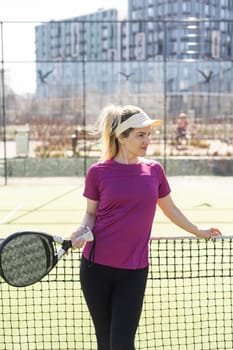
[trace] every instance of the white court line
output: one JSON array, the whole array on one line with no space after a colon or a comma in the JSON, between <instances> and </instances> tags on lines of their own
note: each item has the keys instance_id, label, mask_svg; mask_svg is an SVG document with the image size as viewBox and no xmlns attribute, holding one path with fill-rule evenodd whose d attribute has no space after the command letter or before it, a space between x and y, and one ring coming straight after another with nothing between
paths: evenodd
<instances>
[{"instance_id":1,"label":"white court line","mask_svg":"<svg viewBox=\"0 0 233 350\"><path fill-rule=\"evenodd\" d=\"M7 223L9 220L10 219L23 207L23 203L20 203L12 210L4 217L0 220L0 225L3 224Z\"/></svg>"}]
</instances>

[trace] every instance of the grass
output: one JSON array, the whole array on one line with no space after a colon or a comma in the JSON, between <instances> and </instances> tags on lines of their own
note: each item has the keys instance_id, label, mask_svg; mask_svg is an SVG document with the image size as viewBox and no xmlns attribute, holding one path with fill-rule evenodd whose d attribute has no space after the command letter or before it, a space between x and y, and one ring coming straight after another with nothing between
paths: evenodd
<instances>
[{"instance_id":1,"label":"grass","mask_svg":"<svg viewBox=\"0 0 233 350\"><path fill-rule=\"evenodd\" d=\"M200 242L200 249L196 249L198 241L173 241L152 241L151 263L153 267L148 282L143 315L137 338L137 350L147 349L186 350L192 349L215 350L229 350L233 348L232 324L232 298L231 247L228 240L216 242ZM0 335L0 350L7 350L96 350L95 338L85 303L81 295L78 276L79 252L74 252L59 262L59 266L50 273L42 282L30 287L17 289L9 286L0 280L0 297L2 304L0 315L0 327L3 331ZM2 238L18 230L33 229L67 237L82 220L86 201L82 197L83 179L68 179L14 180L9 185L0 187L1 202L0 211L0 230ZM232 235L232 199L230 195L233 183L233 178L209 177L173 177L169 179L172 189L172 196L176 203L191 220L201 226L215 226L221 229L224 235ZM152 235L161 237L189 235L168 221L161 212L157 209Z\"/></svg>"}]
</instances>

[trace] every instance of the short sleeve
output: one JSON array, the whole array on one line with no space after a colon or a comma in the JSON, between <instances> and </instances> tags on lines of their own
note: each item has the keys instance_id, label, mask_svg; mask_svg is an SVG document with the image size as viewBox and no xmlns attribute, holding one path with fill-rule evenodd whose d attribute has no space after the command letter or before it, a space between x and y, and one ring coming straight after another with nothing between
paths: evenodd
<instances>
[{"instance_id":1,"label":"short sleeve","mask_svg":"<svg viewBox=\"0 0 233 350\"><path fill-rule=\"evenodd\" d=\"M98 178L97 173L97 168L94 164L93 166L91 166L87 173L85 181L85 185L84 189L83 196L92 200L94 200L98 201L99 199L99 188L97 178Z\"/></svg>"},{"instance_id":2,"label":"short sleeve","mask_svg":"<svg viewBox=\"0 0 233 350\"><path fill-rule=\"evenodd\" d=\"M160 165L160 177L159 186L158 197L161 198L162 198L168 195L171 191L171 190L167 177L163 168L161 164Z\"/></svg>"}]
</instances>

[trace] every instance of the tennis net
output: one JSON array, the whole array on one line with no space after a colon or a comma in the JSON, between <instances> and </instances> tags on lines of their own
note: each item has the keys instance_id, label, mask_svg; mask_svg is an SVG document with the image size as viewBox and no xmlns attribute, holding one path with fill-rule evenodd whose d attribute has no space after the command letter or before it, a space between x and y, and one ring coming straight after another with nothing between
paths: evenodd
<instances>
[{"instance_id":1,"label":"tennis net","mask_svg":"<svg viewBox=\"0 0 233 350\"><path fill-rule=\"evenodd\" d=\"M233 276L232 237L211 241L199 240L186 237L179 238L152 239L150 246L150 269L145 298L144 307L136 340L136 349L141 350L145 349L150 350L160 349L171 350L233 350L233 306L232 302L233 286ZM15 288L8 285L0 279L0 350L96 350L96 345L94 331L80 288L79 279L79 253L75 252L70 254L61 261L53 271L40 282L32 286L24 288Z\"/></svg>"}]
</instances>

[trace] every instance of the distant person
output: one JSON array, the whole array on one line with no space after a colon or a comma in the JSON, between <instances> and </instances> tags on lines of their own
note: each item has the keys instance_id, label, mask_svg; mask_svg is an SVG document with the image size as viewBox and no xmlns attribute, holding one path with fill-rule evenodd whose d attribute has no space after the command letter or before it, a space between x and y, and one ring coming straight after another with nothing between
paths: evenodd
<instances>
[{"instance_id":1,"label":"distant person","mask_svg":"<svg viewBox=\"0 0 233 350\"><path fill-rule=\"evenodd\" d=\"M87 201L85 214L82 223L72 235L73 249L80 248L85 244L84 240L76 244L75 240L83 231L87 225L95 234L95 241L86 243L82 256L80 270L80 276L81 286L94 324L97 340L98 350L135 350L135 337L141 314L148 273L149 259L149 242L157 204L171 221L183 229L202 239L208 239L221 235L220 231L216 228L201 229L188 220L175 204L172 199L170 186L163 168L159 162L145 158L150 140L152 127L161 125L161 120L152 120L141 108L130 106L110 106L104 109L100 117L100 129L102 134L103 148L103 155L101 160L90 167L86 177L84 192Z\"/></svg>"},{"instance_id":2,"label":"distant person","mask_svg":"<svg viewBox=\"0 0 233 350\"><path fill-rule=\"evenodd\" d=\"M187 117L185 113L180 113L180 114L177 120L177 131L176 140L178 144L182 139L186 139L187 128L188 124Z\"/></svg>"}]
</instances>

